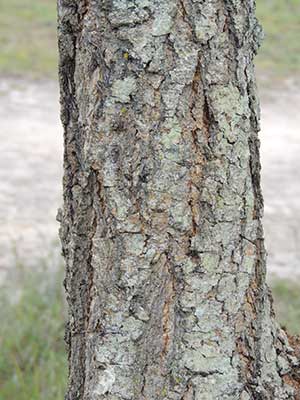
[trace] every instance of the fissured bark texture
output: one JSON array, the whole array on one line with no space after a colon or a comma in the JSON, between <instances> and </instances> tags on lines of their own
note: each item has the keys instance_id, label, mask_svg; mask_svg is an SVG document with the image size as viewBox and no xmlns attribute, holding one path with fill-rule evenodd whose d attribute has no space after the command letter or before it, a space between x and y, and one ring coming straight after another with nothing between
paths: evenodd
<instances>
[{"instance_id":1,"label":"fissured bark texture","mask_svg":"<svg viewBox=\"0 0 300 400\"><path fill-rule=\"evenodd\" d=\"M254 14L254 2L250 0L84 0L58 0L62 122L65 130L64 183L64 206L61 215L61 236L67 268L65 284L69 306L69 320L66 337L69 348L70 373L67 400L232 400L296 399L299 394L298 358L285 333L275 322L265 277L265 254L261 221L263 206L259 177L258 104L254 79L253 60L261 38L261 31Z\"/></svg>"}]
</instances>

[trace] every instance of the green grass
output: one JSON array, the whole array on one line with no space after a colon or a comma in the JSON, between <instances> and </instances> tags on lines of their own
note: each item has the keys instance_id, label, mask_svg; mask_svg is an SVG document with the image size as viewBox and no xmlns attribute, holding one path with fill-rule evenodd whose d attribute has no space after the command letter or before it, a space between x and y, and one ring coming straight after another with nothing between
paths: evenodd
<instances>
[{"instance_id":1,"label":"green grass","mask_svg":"<svg viewBox=\"0 0 300 400\"><path fill-rule=\"evenodd\" d=\"M0 0L0 74L15 74L23 76L56 78L57 70L56 15L56 0ZM299 75L300 67L300 42L299 38L300 24L300 0L257 0L257 15L264 28L266 37L258 55L256 61L258 72L275 79Z\"/></svg>"},{"instance_id":2,"label":"green grass","mask_svg":"<svg viewBox=\"0 0 300 400\"><path fill-rule=\"evenodd\" d=\"M285 327L290 334L295 335L300 335L300 285L290 281L286 280L281 280L277 279L271 282L271 286L274 299L274 305L277 319L281 326Z\"/></svg>"},{"instance_id":3,"label":"green grass","mask_svg":"<svg viewBox=\"0 0 300 400\"><path fill-rule=\"evenodd\" d=\"M27 270L20 273L20 289L12 288L7 288L2 295L0 306L0 345L1 349L0 360L0 400L54 400L63 399L64 395L67 377L67 358L63 339L64 335L64 310L63 293L61 285L61 274L50 274L49 270L31 272ZM16 285L16 281L11 284Z\"/></svg>"},{"instance_id":4,"label":"green grass","mask_svg":"<svg viewBox=\"0 0 300 400\"><path fill-rule=\"evenodd\" d=\"M57 64L56 11L56 0L0 0L0 74L13 74L32 77L35 78L44 76L53 78L56 76Z\"/></svg>"},{"instance_id":5,"label":"green grass","mask_svg":"<svg viewBox=\"0 0 300 400\"><path fill-rule=\"evenodd\" d=\"M265 34L265 38L256 60L258 71L272 78L283 78L291 76L299 76L300 70L300 42L299 38L300 26L300 0L256 0L257 6L257 16L264 29Z\"/></svg>"}]
</instances>

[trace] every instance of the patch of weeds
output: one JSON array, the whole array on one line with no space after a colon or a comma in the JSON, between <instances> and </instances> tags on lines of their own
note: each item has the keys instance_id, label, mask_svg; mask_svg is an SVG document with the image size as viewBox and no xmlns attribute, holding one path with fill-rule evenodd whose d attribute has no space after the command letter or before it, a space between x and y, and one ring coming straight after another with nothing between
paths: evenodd
<instances>
[{"instance_id":1,"label":"patch of weeds","mask_svg":"<svg viewBox=\"0 0 300 400\"><path fill-rule=\"evenodd\" d=\"M274 299L274 306L276 314L277 320L281 326L285 327L290 334L295 335L300 335L300 285L296 284L292 281L275 279L271 283L272 292Z\"/></svg>"},{"instance_id":2,"label":"patch of weeds","mask_svg":"<svg viewBox=\"0 0 300 400\"><path fill-rule=\"evenodd\" d=\"M14 287L1 288L0 311L0 345L1 349L0 360L0 400L12 399L17 400L55 400L64 398L67 376L67 359L63 337L65 316L64 298L61 272L53 272L45 268L38 271L28 269L18 272L18 279L14 283ZM18 281L23 283L19 286Z\"/></svg>"}]
</instances>

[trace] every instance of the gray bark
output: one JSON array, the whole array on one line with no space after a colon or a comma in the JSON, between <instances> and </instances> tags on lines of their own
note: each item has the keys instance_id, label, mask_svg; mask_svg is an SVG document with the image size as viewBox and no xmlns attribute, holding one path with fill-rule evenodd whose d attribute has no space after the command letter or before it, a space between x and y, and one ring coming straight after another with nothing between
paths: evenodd
<instances>
[{"instance_id":1,"label":"gray bark","mask_svg":"<svg viewBox=\"0 0 300 400\"><path fill-rule=\"evenodd\" d=\"M127 0L58 0L61 103L61 116L65 131L64 180L64 205L61 217L61 237L67 269L65 283L69 308L69 320L66 335L69 351L69 384L66 400L158 400L299 399L299 364L295 346L275 321L265 277L265 254L261 221L263 206L260 183L258 103L252 61L260 42L261 30L255 17L253 0Z\"/></svg>"}]
</instances>

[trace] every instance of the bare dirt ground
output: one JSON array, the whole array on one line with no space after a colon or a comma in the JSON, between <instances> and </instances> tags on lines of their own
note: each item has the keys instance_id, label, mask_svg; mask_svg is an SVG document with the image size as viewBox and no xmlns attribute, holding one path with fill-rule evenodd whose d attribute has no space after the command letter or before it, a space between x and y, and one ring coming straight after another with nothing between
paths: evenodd
<instances>
[{"instance_id":1,"label":"bare dirt ground","mask_svg":"<svg viewBox=\"0 0 300 400\"><path fill-rule=\"evenodd\" d=\"M284 88L262 93L261 98L261 124L262 128L261 135L262 184L265 203L265 216L264 220L266 244L268 255L268 271L277 275L293 279L300 276L300 111L300 89L291 82L286 84Z\"/></svg>"},{"instance_id":2,"label":"bare dirt ground","mask_svg":"<svg viewBox=\"0 0 300 400\"><path fill-rule=\"evenodd\" d=\"M26 266L33 266L45 259L51 254L51 262L60 263L57 229L58 225L55 219L57 208L61 205L62 149L62 130L59 120L58 88L54 82L25 82L1 78L0 83L0 145L1 149L0 166L0 280L14 266L19 263ZM270 274L293 278L296 274L300 274L300 137L299 133L300 121L300 91L296 91L292 86L283 90L264 91L261 96L262 110L261 154L263 167L262 178L265 201L265 224L266 244L269 255L268 269Z\"/></svg>"},{"instance_id":3,"label":"bare dirt ground","mask_svg":"<svg viewBox=\"0 0 300 400\"><path fill-rule=\"evenodd\" d=\"M59 113L58 90L56 84L48 82L31 83L7 79L0 79L0 155L0 280L14 265L33 266L50 258L52 262L57 262L59 257L57 229L58 225L55 219L57 209L61 202L62 150L62 130L59 119Z\"/></svg>"}]
</instances>

